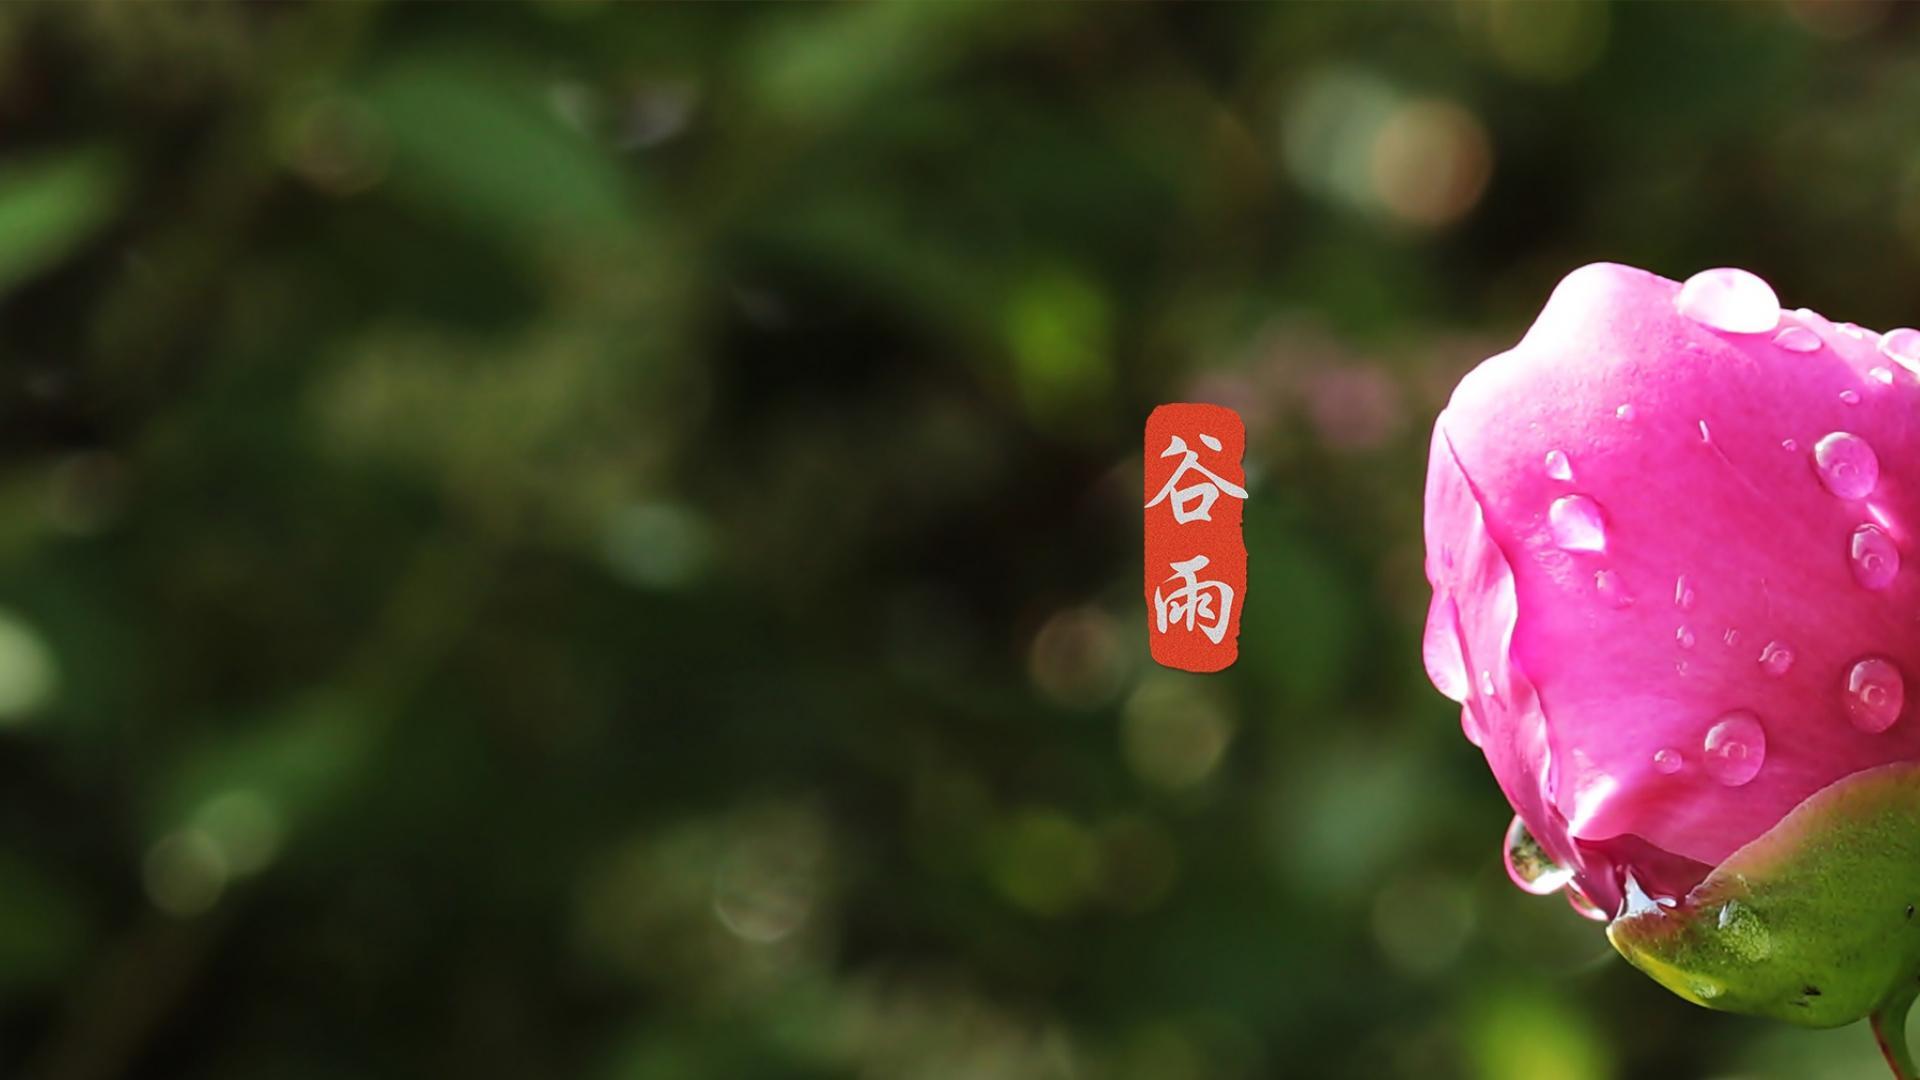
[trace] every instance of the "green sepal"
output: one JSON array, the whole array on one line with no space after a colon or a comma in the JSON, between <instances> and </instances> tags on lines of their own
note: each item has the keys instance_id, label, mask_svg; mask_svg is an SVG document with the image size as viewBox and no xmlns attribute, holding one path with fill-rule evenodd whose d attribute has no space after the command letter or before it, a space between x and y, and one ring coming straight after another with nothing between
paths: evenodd
<instances>
[{"instance_id":1,"label":"green sepal","mask_svg":"<svg viewBox=\"0 0 1920 1080\"><path fill-rule=\"evenodd\" d=\"M1810 1027L1835 1027L1896 1009L1904 1016L1920 972L1920 763L1897 763L1856 773L1810 796L1769 831L1732 854L1674 907L1630 899L1628 909L1608 926L1609 941L1631 963L1685 999L1710 1008L1771 1017Z\"/></svg>"}]
</instances>

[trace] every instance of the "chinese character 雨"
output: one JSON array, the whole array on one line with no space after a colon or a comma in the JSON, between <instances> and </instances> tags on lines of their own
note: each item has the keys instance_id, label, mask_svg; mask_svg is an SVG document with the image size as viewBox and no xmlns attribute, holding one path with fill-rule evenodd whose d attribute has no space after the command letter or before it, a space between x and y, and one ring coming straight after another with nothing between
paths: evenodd
<instances>
[{"instance_id":1,"label":"chinese character \u96e8","mask_svg":"<svg viewBox=\"0 0 1920 1080\"><path fill-rule=\"evenodd\" d=\"M1222 491L1241 500L1248 498L1246 490L1221 477L1199 464L1199 453L1188 448L1184 439L1177 435L1171 437L1168 447L1159 457L1164 458L1184 455L1183 459L1159 493L1144 506L1150 508L1171 497L1171 508L1176 522L1182 524L1195 520L1211 521L1210 509ZM1181 479L1190 470L1198 473L1207 479L1185 488L1178 488ZM1219 439L1203 433L1199 437L1204 445L1216 452L1223 448Z\"/></svg>"},{"instance_id":2,"label":"chinese character \u96e8","mask_svg":"<svg viewBox=\"0 0 1920 1080\"><path fill-rule=\"evenodd\" d=\"M1188 632L1198 627L1216 646L1223 640L1228 626L1235 593L1233 588L1222 581L1199 581L1196 574L1210 564L1210 559L1203 554L1190 559L1168 564L1175 572L1164 581L1180 579L1182 583L1168 596L1163 596L1161 588L1155 587L1154 600L1158 631L1164 634L1172 626L1183 625Z\"/></svg>"}]
</instances>

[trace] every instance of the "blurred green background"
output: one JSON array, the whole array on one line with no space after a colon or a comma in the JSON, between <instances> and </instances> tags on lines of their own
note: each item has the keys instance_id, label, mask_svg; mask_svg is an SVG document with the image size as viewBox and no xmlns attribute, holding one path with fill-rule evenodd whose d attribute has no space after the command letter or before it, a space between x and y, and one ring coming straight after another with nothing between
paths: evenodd
<instances>
[{"instance_id":1,"label":"blurred green background","mask_svg":"<svg viewBox=\"0 0 1920 1080\"><path fill-rule=\"evenodd\" d=\"M399 6L9 5L0 18L0 1075L34 1077L1114 1078L1864 1078L1884 1075L1864 1029L1814 1034L1696 1010L1632 971L1560 900L1522 896L1500 870L1503 798L1420 666L1420 495L1430 419L1467 366L1513 341L1566 270L1610 258L1669 274L1740 264L1771 278L1784 300L1878 327L1920 321L1920 12L1891 5L1462 3L1180 7L932 4ZM1176 675L1147 661L1140 581L1140 430L1152 405L1179 399L1230 403L1248 422L1250 589L1239 665L1219 677Z\"/></svg>"}]
</instances>

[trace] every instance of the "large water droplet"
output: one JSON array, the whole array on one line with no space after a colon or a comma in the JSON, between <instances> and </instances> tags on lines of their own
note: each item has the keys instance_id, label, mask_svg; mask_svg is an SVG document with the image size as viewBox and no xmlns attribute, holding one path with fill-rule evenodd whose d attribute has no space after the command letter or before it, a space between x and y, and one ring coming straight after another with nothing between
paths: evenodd
<instances>
[{"instance_id":1,"label":"large water droplet","mask_svg":"<svg viewBox=\"0 0 1920 1080\"><path fill-rule=\"evenodd\" d=\"M1521 818L1516 815L1505 834L1504 860L1507 871L1514 883L1524 891L1536 895L1545 895L1561 889L1573 878L1573 871L1556 863L1548 853L1529 832Z\"/></svg>"},{"instance_id":2,"label":"large water droplet","mask_svg":"<svg viewBox=\"0 0 1920 1080\"><path fill-rule=\"evenodd\" d=\"M1672 748L1662 748L1652 755L1652 764L1656 772L1665 775L1671 775L1680 771L1684 764L1684 760L1680 752Z\"/></svg>"},{"instance_id":3,"label":"large water droplet","mask_svg":"<svg viewBox=\"0 0 1920 1080\"><path fill-rule=\"evenodd\" d=\"M1882 338L1879 347L1880 352L1910 371L1920 374L1920 330L1909 328L1899 328L1887 332Z\"/></svg>"},{"instance_id":4,"label":"large water droplet","mask_svg":"<svg viewBox=\"0 0 1920 1080\"><path fill-rule=\"evenodd\" d=\"M1882 530L1872 524L1864 524L1857 527L1852 534L1849 545L1849 560L1856 583L1870 589L1884 589L1891 584L1899 572L1900 556L1897 546Z\"/></svg>"},{"instance_id":5,"label":"large water droplet","mask_svg":"<svg viewBox=\"0 0 1920 1080\"><path fill-rule=\"evenodd\" d=\"M1676 607L1683 611L1691 610L1695 602L1695 592L1687 575L1682 574L1677 577L1676 581L1674 599Z\"/></svg>"},{"instance_id":6,"label":"large water droplet","mask_svg":"<svg viewBox=\"0 0 1920 1080\"><path fill-rule=\"evenodd\" d=\"M1884 385L1891 385L1895 378L1894 373L1890 368L1882 366L1876 366L1869 369L1869 377Z\"/></svg>"},{"instance_id":7,"label":"large water droplet","mask_svg":"<svg viewBox=\"0 0 1920 1080\"><path fill-rule=\"evenodd\" d=\"M1801 326L1789 326L1782 330L1774 337L1773 342L1776 346L1785 350L1798 353L1807 353L1819 350L1822 346L1821 339L1813 331Z\"/></svg>"},{"instance_id":8,"label":"large water droplet","mask_svg":"<svg viewBox=\"0 0 1920 1080\"><path fill-rule=\"evenodd\" d=\"M1714 779L1726 786L1741 786L1752 780L1758 773L1764 761L1766 745L1765 733L1758 718L1751 711L1737 710L1722 715L1708 731L1703 741L1705 766Z\"/></svg>"},{"instance_id":9,"label":"large water droplet","mask_svg":"<svg viewBox=\"0 0 1920 1080\"><path fill-rule=\"evenodd\" d=\"M1720 933L1716 940L1745 962L1756 963L1766 959L1774 952L1771 936L1760 916L1751 907L1736 900L1729 900L1721 907L1717 917L1717 927Z\"/></svg>"},{"instance_id":10,"label":"large water droplet","mask_svg":"<svg viewBox=\"0 0 1920 1080\"><path fill-rule=\"evenodd\" d=\"M1850 722L1861 731L1875 734L1884 731L1896 722L1904 706L1904 682L1898 666L1881 657L1869 657L1856 662L1848 673L1845 701Z\"/></svg>"},{"instance_id":11,"label":"large water droplet","mask_svg":"<svg viewBox=\"0 0 1920 1080\"><path fill-rule=\"evenodd\" d=\"M1431 681L1442 694L1457 702L1464 702L1470 690L1470 681L1460 640L1456 602L1450 596L1436 598L1423 632L1423 661Z\"/></svg>"},{"instance_id":12,"label":"large water droplet","mask_svg":"<svg viewBox=\"0 0 1920 1080\"><path fill-rule=\"evenodd\" d=\"M1567 495L1554 500L1549 511L1549 526L1555 543L1563 549L1571 551L1593 552L1604 551L1606 544L1604 517L1601 507L1595 500L1583 495Z\"/></svg>"},{"instance_id":13,"label":"large water droplet","mask_svg":"<svg viewBox=\"0 0 1920 1080\"><path fill-rule=\"evenodd\" d=\"M1813 454L1816 471L1823 485L1835 496L1845 499L1861 499L1871 493L1877 484L1879 469L1877 456L1866 440L1849 432L1839 431L1824 435L1815 446Z\"/></svg>"},{"instance_id":14,"label":"large water droplet","mask_svg":"<svg viewBox=\"0 0 1920 1080\"><path fill-rule=\"evenodd\" d=\"M1544 459L1545 472L1554 480L1567 481L1572 479L1573 474L1569 458L1563 451L1556 449L1547 452Z\"/></svg>"},{"instance_id":15,"label":"large water droplet","mask_svg":"<svg viewBox=\"0 0 1920 1080\"><path fill-rule=\"evenodd\" d=\"M1676 306L1680 313L1714 329L1735 333L1760 333L1774 330L1781 313L1777 295L1765 281L1750 272L1734 268L1715 268L1695 274L1684 283L1676 299Z\"/></svg>"},{"instance_id":16,"label":"large water droplet","mask_svg":"<svg viewBox=\"0 0 1920 1080\"><path fill-rule=\"evenodd\" d=\"M1764 647L1759 659L1760 666L1768 674L1776 677L1784 675L1793 667L1795 656L1791 648L1778 641L1771 641Z\"/></svg>"}]
</instances>

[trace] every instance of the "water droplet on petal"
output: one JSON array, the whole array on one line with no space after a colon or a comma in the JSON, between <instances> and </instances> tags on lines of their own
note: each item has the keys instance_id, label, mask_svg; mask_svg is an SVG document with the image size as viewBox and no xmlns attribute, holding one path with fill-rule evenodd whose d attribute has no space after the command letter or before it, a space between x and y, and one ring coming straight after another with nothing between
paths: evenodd
<instances>
[{"instance_id":1,"label":"water droplet on petal","mask_svg":"<svg viewBox=\"0 0 1920 1080\"><path fill-rule=\"evenodd\" d=\"M1618 420L1625 421L1630 421L1634 418L1635 412L1634 407L1630 404L1621 404L1615 411L1615 415Z\"/></svg>"},{"instance_id":2,"label":"water droplet on petal","mask_svg":"<svg viewBox=\"0 0 1920 1080\"><path fill-rule=\"evenodd\" d=\"M1674 597L1675 606L1684 611L1691 610L1695 602L1695 593L1691 583L1685 574L1677 576Z\"/></svg>"},{"instance_id":3,"label":"water droplet on petal","mask_svg":"<svg viewBox=\"0 0 1920 1080\"><path fill-rule=\"evenodd\" d=\"M1760 666L1768 674L1776 677L1784 675L1793 667L1795 656L1791 648L1778 641L1771 641L1764 647L1759 659Z\"/></svg>"},{"instance_id":4,"label":"water droplet on petal","mask_svg":"<svg viewBox=\"0 0 1920 1080\"><path fill-rule=\"evenodd\" d=\"M1688 650L1692 649L1696 642L1696 637L1693 631L1687 627L1682 626L1676 629L1676 642L1680 648Z\"/></svg>"},{"instance_id":5,"label":"water droplet on petal","mask_svg":"<svg viewBox=\"0 0 1920 1080\"><path fill-rule=\"evenodd\" d=\"M1856 324L1851 322L1844 322L1839 325L1839 329L1848 336L1857 340L1863 339L1867 337L1867 331Z\"/></svg>"},{"instance_id":6,"label":"water droplet on petal","mask_svg":"<svg viewBox=\"0 0 1920 1080\"><path fill-rule=\"evenodd\" d=\"M1547 452L1544 459L1545 470L1552 479L1563 481L1571 480L1573 475L1571 465L1567 455L1562 451L1555 449Z\"/></svg>"},{"instance_id":7,"label":"water droplet on petal","mask_svg":"<svg viewBox=\"0 0 1920 1080\"><path fill-rule=\"evenodd\" d=\"M1506 833L1504 848L1504 862L1509 876L1518 887L1532 895L1545 895L1563 888L1573 878L1573 871L1556 863L1548 853L1529 832L1521 818L1516 815Z\"/></svg>"},{"instance_id":8,"label":"water droplet on petal","mask_svg":"<svg viewBox=\"0 0 1920 1080\"><path fill-rule=\"evenodd\" d=\"M1604 550L1606 545L1604 518L1600 505L1594 500L1584 495L1567 495L1554 500L1549 511L1549 526L1555 543L1563 549L1571 551L1596 552Z\"/></svg>"},{"instance_id":9,"label":"water droplet on petal","mask_svg":"<svg viewBox=\"0 0 1920 1080\"><path fill-rule=\"evenodd\" d=\"M1774 330L1781 313L1777 295L1765 281L1750 272L1734 268L1715 268L1695 274L1683 284L1676 299L1676 306L1680 313L1711 328L1732 333L1760 333Z\"/></svg>"},{"instance_id":10,"label":"water droplet on petal","mask_svg":"<svg viewBox=\"0 0 1920 1080\"><path fill-rule=\"evenodd\" d=\"M1877 456L1865 439L1848 432L1831 432L1816 443L1813 454L1816 471L1825 487L1834 495L1844 499L1861 499L1871 493L1877 484L1879 469Z\"/></svg>"},{"instance_id":11,"label":"water droplet on petal","mask_svg":"<svg viewBox=\"0 0 1920 1080\"><path fill-rule=\"evenodd\" d=\"M1920 375L1920 330L1909 328L1899 328L1887 332L1882 338L1879 347L1880 352L1909 370Z\"/></svg>"},{"instance_id":12,"label":"water droplet on petal","mask_svg":"<svg viewBox=\"0 0 1920 1080\"><path fill-rule=\"evenodd\" d=\"M1423 632L1423 662L1432 682L1443 695L1457 702L1464 702L1469 693L1469 679L1459 633L1456 603L1450 595L1436 598Z\"/></svg>"},{"instance_id":13,"label":"water droplet on petal","mask_svg":"<svg viewBox=\"0 0 1920 1080\"><path fill-rule=\"evenodd\" d=\"M1900 559L1898 548L1882 530L1872 524L1862 524L1854 530L1849 542L1849 560L1856 582L1868 589L1884 589L1892 583L1899 571Z\"/></svg>"},{"instance_id":14,"label":"water droplet on petal","mask_svg":"<svg viewBox=\"0 0 1920 1080\"><path fill-rule=\"evenodd\" d=\"M1741 636L1738 629L1729 627L1723 634L1723 641L1729 648L1737 645Z\"/></svg>"},{"instance_id":15,"label":"water droplet on petal","mask_svg":"<svg viewBox=\"0 0 1920 1080\"><path fill-rule=\"evenodd\" d=\"M1857 405L1860 400L1860 395L1855 391L1851 389L1841 390L1838 396L1843 403L1849 405Z\"/></svg>"},{"instance_id":16,"label":"water droplet on petal","mask_svg":"<svg viewBox=\"0 0 1920 1080\"><path fill-rule=\"evenodd\" d=\"M1496 688L1490 671L1483 669L1480 675L1479 686L1482 695L1490 699L1496 697Z\"/></svg>"},{"instance_id":17,"label":"water droplet on petal","mask_svg":"<svg viewBox=\"0 0 1920 1080\"><path fill-rule=\"evenodd\" d=\"M1898 667L1888 660L1878 657L1870 657L1856 662L1849 671L1846 690L1846 704L1850 722L1859 730L1870 733L1880 733L1893 725L1901 713L1904 703L1904 681Z\"/></svg>"},{"instance_id":18,"label":"water droplet on petal","mask_svg":"<svg viewBox=\"0 0 1920 1080\"><path fill-rule=\"evenodd\" d=\"M1752 780L1758 773L1764 761L1766 745L1765 733L1758 718L1751 711L1737 710L1722 715L1707 732L1703 742L1706 768L1715 780L1726 786L1741 786Z\"/></svg>"},{"instance_id":19,"label":"water droplet on petal","mask_svg":"<svg viewBox=\"0 0 1920 1080\"><path fill-rule=\"evenodd\" d=\"M1665 775L1671 775L1680 771L1684 764L1684 760L1679 751L1671 748L1663 748L1652 754L1652 763L1655 770L1659 773Z\"/></svg>"},{"instance_id":20,"label":"water droplet on petal","mask_svg":"<svg viewBox=\"0 0 1920 1080\"><path fill-rule=\"evenodd\" d=\"M1819 350L1823 346L1820 338L1812 331L1802 326L1789 326L1782 330L1774 337L1773 342L1776 346L1785 350L1798 353L1807 353Z\"/></svg>"},{"instance_id":21,"label":"water droplet on petal","mask_svg":"<svg viewBox=\"0 0 1920 1080\"><path fill-rule=\"evenodd\" d=\"M1708 424L1705 420L1698 421L1698 428L1700 439L1703 444L1711 442L1711 436Z\"/></svg>"},{"instance_id":22,"label":"water droplet on petal","mask_svg":"<svg viewBox=\"0 0 1920 1080\"><path fill-rule=\"evenodd\" d=\"M1637 880L1633 872L1629 869L1623 885L1622 917L1662 912L1662 909L1675 906L1676 901L1671 898L1649 896Z\"/></svg>"},{"instance_id":23,"label":"water droplet on petal","mask_svg":"<svg viewBox=\"0 0 1920 1080\"><path fill-rule=\"evenodd\" d=\"M1793 439L1789 438L1782 441L1781 445L1784 450L1791 451L1796 451L1798 443Z\"/></svg>"},{"instance_id":24,"label":"water droplet on petal","mask_svg":"<svg viewBox=\"0 0 1920 1080\"><path fill-rule=\"evenodd\" d=\"M1876 381L1886 385L1891 385L1894 380L1894 373L1889 367L1875 366L1869 370L1869 376Z\"/></svg>"},{"instance_id":25,"label":"water droplet on petal","mask_svg":"<svg viewBox=\"0 0 1920 1080\"><path fill-rule=\"evenodd\" d=\"M1595 573L1595 585L1597 593L1613 608L1620 609L1633 605L1634 599L1625 586L1617 572L1612 570L1600 570Z\"/></svg>"}]
</instances>

